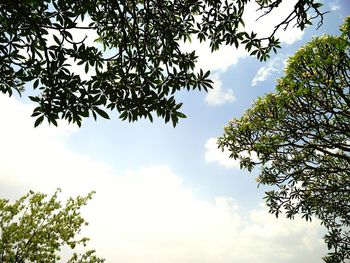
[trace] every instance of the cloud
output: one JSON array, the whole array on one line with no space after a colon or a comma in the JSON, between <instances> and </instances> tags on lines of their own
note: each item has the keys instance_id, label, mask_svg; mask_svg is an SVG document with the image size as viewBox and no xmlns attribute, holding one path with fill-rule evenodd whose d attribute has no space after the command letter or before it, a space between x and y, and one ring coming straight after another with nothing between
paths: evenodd
<instances>
[{"instance_id":1,"label":"cloud","mask_svg":"<svg viewBox=\"0 0 350 263\"><path fill-rule=\"evenodd\" d=\"M233 158L229 158L230 154L227 149L222 150L218 148L217 142L218 138L216 138L212 137L207 140L205 144L205 158L206 162L217 162L222 166L228 168L240 168L240 163L238 159L236 160ZM251 156L252 160L257 162L258 158L255 152L250 155L246 152L242 152L241 155L245 157Z\"/></svg>"},{"instance_id":2,"label":"cloud","mask_svg":"<svg viewBox=\"0 0 350 263\"><path fill-rule=\"evenodd\" d=\"M296 0L292 0L288 1L281 1L279 7L275 9L269 14L258 19L264 12L258 11L257 12L258 6L255 1L249 3L244 14L243 18L246 24L245 31L249 32L253 31L258 34L258 37L268 37L273 31L276 25L284 20L293 11L294 7L297 2ZM277 31L276 36L283 43L287 44L291 44L302 39L304 32L294 26L297 20L293 20L289 25L289 26L285 31L283 26Z\"/></svg>"},{"instance_id":3,"label":"cloud","mask_svg":"<svg viewBox=\"0 0 350 263\"><path fill-rule=\"evenodd\" d=\"M10 99L0 95L0 119L2 126L0 133L0 189L1 197L11 198L20 196L30 189L47 192L51 192L57 187L61 187L65 195L84 194L92 189L98 192L83 211L84 217L91 223L82 233L92 238L89 246L97 250L97 254L107 259L107 262L150 263L158 262L185 263L205 262L210 263L247 262L256 263L305 262L316 263L324 253L320 230L319 222L307 223L301 220L276 219L267 213L266 207L262 207L246 212L238 204L233 197L219 196L212 201L203 200L197 196L196 192L184 184L181 176L177 174L167 165L151 165L137 169L118 171L115 167L82 154L72 151L67 144L67 138L78 130L64 124L59 128L44 126L34 129L33 120L29 117L32 106L22 104L14 98Z\"/></svg>"},{"instance_id":4,"label":"cloud","mask_svg":"<svg viewBox=\"0 0 350 263\"><path fill-rule=\"evenodd\" d=\"M251 83L251 86L256 86L258 82L262 82L269 78L274 72L278 72L279 70L275 68L271 65L266 66L260 67L256 75L253 79Z\"/></svg>"},{"instance_id":5,"label":"cloud","mask_svg":"<svg viewBox=\"0 0 350 263\"><path fill-rule=\"evenodd\" d=\"M286 56L282 55L280 55L275 58L267 62L268 63L264 66L260 67L258 71L253 79L251 83L251 86L256 86L259 82L263 82L273 75L275 73L281 72L285 66Z\"/></svg>"},{"instance_id":6,"label":"cloud","mask_svg":"<svg viewBox=\"0 0 350 263\"><path fill-rule=\"evenodd\" d=\"M216 106L231 102L232 102L236 99L234 95L233 90L229 89L225 89L222 87L222 83L220 79L218 74L214 74L212 78L213 84L213 89L210 89L207 94L205 98L206 103L211 106Z\"/></svg>"},{"instance_id":7,"label":"cloud","mask_svg":"<svg viewBox=\"0 0 350 263\"><path fill-rule=\"evenodd\" d=\"M221 46L219 50L212 52L208 41L200 43L200 41L194 36L190 44L188 41L184 44L182 44L183 49L189 52L195 50L198 57L197 68L200 69L213 71L220 72L224 72L231 66L237 64L239 60L250 55L245 51L243 47L237 49L233 46L224 46L226 45Z\"/></svg>"},{"instance_id":8,"label":"cloud","mask_svg":"<svg viewBox=\"0 0 350 263\"><path fill-rule=\"evenodd\" d=\"M205 151L206 149L205 156L205 160L208 162L218 162L221 166L229 168L239 168L239 160L233 160L235 159L229 157L230 154L229 154L227 150L222 151L221 149L218 149L217 142L217 138L210 138L206 141L205 146Z\"/></svg>"}]
</instances>

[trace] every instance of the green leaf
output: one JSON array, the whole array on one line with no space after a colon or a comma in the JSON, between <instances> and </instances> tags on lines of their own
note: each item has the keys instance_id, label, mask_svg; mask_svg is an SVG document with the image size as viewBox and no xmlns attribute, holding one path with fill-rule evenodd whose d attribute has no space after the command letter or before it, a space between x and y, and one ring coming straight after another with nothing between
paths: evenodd
<instances>
[{"instance_id":1,"label":"green leaf","mask_svg":"<svg viewBox=\"0 0 350 263\"><path fill-rule=\"evenodd\" d=\"M28 97L29 99L34 102L40 102L40 98L39 97L29 96Z\"/></svg>"},{"instance_id":2,"label":"green leaf","mask_svg":"<svg viewBox=\"0 0 350 263\"><path fill-rule=\"evenodd\" d=\"M39 79L38 79L34 82L33 87L35 89L38 87L39 83Z\"/></svg>"},{"instance_id":3,"label":"green leaf","mask_svg":"<svg viewBox=\"0 0 350 263\"><path fill-rule=\"evenodd\" d=\"M86 62L85 67L84 71L85 69L85 73L88 73L89 69L89 63L87 63Z\"/></svg>"},{"instance_id":4,"label":"green leaf","mask_svg":"<svg viewBox=\"0 0 350 263\"><path fill-rule=\"evenodd\" d=\"M102 117L106 119L110 119L108 114L104 111L96 107L94 107L94 110Z\"/></svg>"},{"instance_id":5,"label":"green leaf","mask_svg":"<svg viewBox=\"0 0 350 263\"><path fill-rule=\"evenodd\" d=\"M152 123L153 121L153 117L151 113L147 113L147 116Z\"/></svg>"},{"instance_id":6,"label":"green leaf","mask_svg":"<svg viewBox=\"0 0 350 263\"><path fill-rule=\"evenodd\" d=\"M44 115L43 115L38 118L36 120L34 124L34 127L36 127L41 124L44 119Z\"/></svg>"},{"instance_id":7,"label":"green leaf","mask_svg":"<svg viewBox=\"0 0 350 263\"><path fill-rule=\"evenodd\" d=\"M55 126L57 127L58 126L57 122L55 118L50 118L49 121L49 123L51 123Z\"/></svg>"},{"instance_id":8,"label":"green leaf","mask_svg":"<svg viewBox=\"0 0 350 263\"><path fill-rule=\"evenodd\" d=\"M53 35L53 37L55 41L58 45L60 45L60 41L56 35Z\"/></svg>"}]
</instances>

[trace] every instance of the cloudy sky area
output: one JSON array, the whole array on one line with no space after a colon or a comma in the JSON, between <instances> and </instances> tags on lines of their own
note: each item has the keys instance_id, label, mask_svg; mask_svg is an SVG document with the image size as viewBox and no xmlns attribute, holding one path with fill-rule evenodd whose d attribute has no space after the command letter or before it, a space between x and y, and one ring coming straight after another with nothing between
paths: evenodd
<instances>
[{"instance_id":1,"label":"cloudy sky area","mask_svg":"<svg viewBox=\"0 0 350 263\"><path fill-rule=\"evenodd\" d=\"M96 249L99 256L106 258L107 262L152 263L162 262L177 263L218 262L243 263L318 262L326 252L322 237L323 230L316 219L311 224L299 219L292 221L270 215L263 203L264 187L258 188L254 179L259 171L240 171L238 163L216 149L215 139L222 134L224 125L233 117L239 117L255 98L274 89L275 79L282 75L286 59L314 36L325 33L337 34L344 17L350 13L350 6L347 0L326 2L324 9L332 12L325 17L324 24L317 32L314 25L302 33L295 28L281 33L282 49L267 62L261 63L246 54L242 49L236 50L230 47L225 47L211 55L209 49L193 40L192 44L200 56L199 65L212 71L215 88L207 94L198 92L181 92L177 99L184 102L183 111L188 117L175 128L159 119L152 124L144 120L134 123L121 122L116 115L111 115L111 120L85 120L81 128L64 124L57 128L46 125L33 129L34 119L29 118L34 107L25 100L0 96L0 146L0 196L7 198L16 198L24 194L30 189L51 193L60 186L65 196L84 195L93 189L97 192L83 212L90 225L84 229L84 233L91 238L90 246ZM263 34L270 31L273 24L292 6L291 1L283 1L289 3L276 13L261 21L246 25ZM255 18L256 14L249 10L247 19Z\"/></svg>"}]
</instances>

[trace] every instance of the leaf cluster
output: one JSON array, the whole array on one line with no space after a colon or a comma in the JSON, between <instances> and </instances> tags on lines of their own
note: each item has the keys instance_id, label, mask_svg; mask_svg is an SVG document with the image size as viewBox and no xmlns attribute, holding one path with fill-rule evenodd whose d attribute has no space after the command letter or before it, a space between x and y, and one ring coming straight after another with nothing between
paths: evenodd
<instances>
[{"instance_id":1,"label":"leaf cluster","mask_svg":"<svg viewBox=\"0 0 350 263\"><path fill-rule=\"evenodd\" d=\"M85 205L92 196L92 192L85 197L69 198L64 206L58 199L58 194L61 190L58 190L49 198L44 194L31 191L26 195L12 203L5 199L0 199L0 262L11 262L15 263L26 262L56 262L60 260L60 252L64 245L73 250L80 245L85 246L89 238L75 238L80 231L82 226L87 224L80 214L80 208ZM68 263L74 263L92 262L101 263L105 261L97 257L94 250L89 250L82 254L74 252Z\"/></svg>"},{"instance_id":2,"label":"leaf cluster","mask_svg":"<svg viewBox=\"0 0 350 263\"><path fill-rule=\"evenodd\" d=\"M228 148L231 153L231 157L240 159L242 167L250 170L259 164L260 173L257 179L258 183L274 186L274 190L266 192L266 201L271 213L277 216L283 212L290 219L299 214L308 221L314 216L319 218L328 231L325 240L329 249L333 251L323 259L327 262L345 262L350 259L350 194L350 74L350 42L349 35L350 16L342 27L342 34L338 36L323 36L316 38L303 47L291 57L285 70L285 76L278 80L276 91L256 100L251 108L247 110L241 118L231 121L225 129L224 136L219 139L219 147ZM240 157L242 151L253 152L257 153L258 161Z\"/></svg>"},{"instance_id":3,"label":"leaf cluster","mask_svg":"<svg viewBox=\"0 0 350 263\"><path fill-rule=\"evenodd\" d=\"M279 42L275 37L277 30L284 29L296 19L296 25L302 29L314 19L319 17L322 24L323 14L319 10L321 5L314 0L299 0L291 14L277 25L270 36L260 38L253 32L245 32L244 27L243 14L248 1L210 0L195 1L173 0L160 1L156 0L121 1L42 0L10 1L6 0L0 2L0 91L11 96L14 90L22 94L26 84L32 85L34 91L28 92L31 100L37 104L32 116L36 118L35 127L45 119L57 126L57 119L65 119L80 126L82 119L88 116L110 118L106 111L118 111L122 120L135 121L143 117L153 121L153 113L176 125L179 119L187 117L179 111L182 104L177 102L175 98L176 92L183 89L202 89L206 91L212 87L212 82L209 77L210 72L196 69L197 56L195 51L189 52L183 51L180 44L195 37L201 41L208 41L213 52L223 45L244 45L246 50L261 60L266 60L271 52L280 47ZM280 4L283 0L255 0L266 16ZM94 33L98 35L95 44L89 44L85 38L79 37L78 31L88 34ZM79 68L92 76L85 79L77 72ZM314 17L306 15L311 9L316 14ZM89 20L89 25L83 25L84 18Z\"/></svg>"}]
</instances>

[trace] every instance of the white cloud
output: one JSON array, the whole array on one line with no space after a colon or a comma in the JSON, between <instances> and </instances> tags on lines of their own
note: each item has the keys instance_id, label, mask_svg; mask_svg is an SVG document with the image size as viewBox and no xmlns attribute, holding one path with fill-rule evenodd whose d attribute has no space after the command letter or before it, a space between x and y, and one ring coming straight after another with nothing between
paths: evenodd
<instances>
[{"instance_id":1,"label":"white cloud","mask_svg":"<svg viewBox=\"0 0 350 263\"><path fill-rule=\"evenodd\" d=\"M224 72L231 66L237 64L240 59L248 56L249 54L245 51L243 47L237 49L233 46L221 46L219 50L212 52L208 41L200 43L200 41L194 36L190 44L189 41L182 45L183 49L189 52L195 50L198 57L197 67L206 70L214 71L219 72Z\"/></svg>"},{"instance_id":2,"label":"white cloud","mask_svg":"<svg viewBox=\"0 0 350 263\"><path fill-rule=\"evenodd\" d=\"M268 37L273 31L275 26L279 23L283 21L292 11L297 1L295 0L290 0L288 1L282 1L278 8L274 9L271 13L258 19L263 13L261 11L257 12L258 6L255 1L249 3L247 7L243 17L246 24L246 28L245 28L248 32L253 31L257 33L261 37ZM304 33L304 32L294 26L296 21L295 20L290 23L289 27L285 30L283 30L283 26L277 31L276 35L282 43L291 44L301 39Z\"/></svg>"},{"instance_id":3,"label":"white cloud","mask_svg":"<svg viewBox=\"0 0 350 263\"><path fill-rule=\"evenodd\" d=\"M239 168L239 160L233 160L235 159L229 157L230 154L229 154L227 150L222 151L221 149L218 149L217 142L217 138L210 138L206 141L205 146L206 151L205 154L205 160L208 162L217 162L222 166L229 168Z\"/></svg>"},{"instance_id":4,"label":"white cloud","mask_svg":"<svg viewBox=\"0 0 350 263\"><path fill-rule=\"evenodd\" d=\"M217 138L212 137L207 140L205 144L205 160L208 162L217 162L222 166L228 168L239 168L240 164L238 159L236 160L232 158L229 158L230 154L227 149L222 150L218 148L217 142ZM258 158L255 152L250 155L253 161L258 161ZM243 152L242 151L241 156L247 157L249 156L247 152Z\"/></svg>"},{"instance_id":5,"label":"white cloud","mask_svg":"<svg viewBox=\"0 0 350 263\"><path fill-rule=\"evenodd\" d=\"M262 82L266 80L269 77L275 72L279 72L278 71L277 69L270 66L264 66L260 68L259 69L256 75L253 79L251 85L252 86L256 86L258 82Z\"/></svg>"},{"instance_id":6,"label":"white cloud","mask_svg":"<svg viewBox=\"0 0 350 263\"><path fill-rule=\"evenodd\" d=\"M255 86L260 82L262 82L266 80L272 75L275 73L279 72L283 72L282 71L285 65L286 56L280 55L275 58L267 62L265 66L260 67L257 73L253 79L251 83L251 86Z\"/></svg>"},{"instance_id":7,"label":"white cloud","mask_svg":"<svg viewBox=\"0 0 350 263\"><path fill-rule=\"evenodd\" d=\"M84 215L91 224L82 232L91 238L90 246L97 250L98 255L106 258L108 262L150 263L159 262L183 263L210 262L247 262L256 263L305 262L316 263L323 254L323 244L320 238L320 227L317 221L306 223L300 220L290 221L283 219L276 219L268 214L265 207L261 207L244 214L233 197L218 197L211 202L202 200L196 196L195 192L183 184L182 178L165 165L155 165L127 171L118 171L110 165L77 153L69 149L65 140L77 129L62 125L59 129L45 126L33 129L33 121L29 116L31 112L31 106L21 104L15 99L10 99L0 95L0 119L2 126L0 133L0 192L2 197L18 196L31 189L49 192L60 186L66 195L83 194L91 190L96 190L97 194L84 210Z\"/></svg>"},{"instance_id":8,"label":"white cloud","mask_svg":"<svg viewBox=\"0 0 350 263\"><path fill-rule=\"evenodd\" d=\"M210 89L207 94L205 98L206 103L209 105L214 106L221 105L225 103L232 102L235 100L235 97L232 89L225 89L222 87L222 83L220 79L218 74L214 74L212 78L213 84L213 89Z\"/></svg>"}]
</instances>

